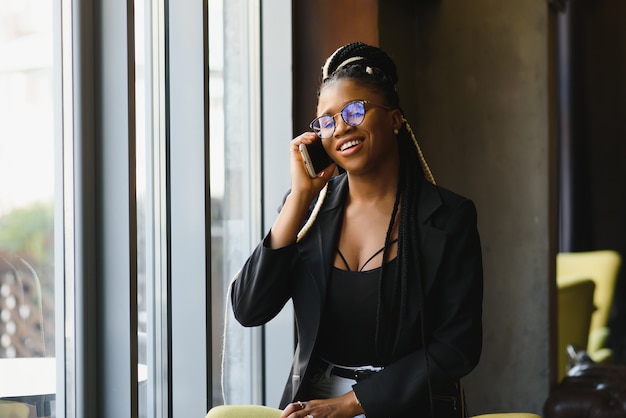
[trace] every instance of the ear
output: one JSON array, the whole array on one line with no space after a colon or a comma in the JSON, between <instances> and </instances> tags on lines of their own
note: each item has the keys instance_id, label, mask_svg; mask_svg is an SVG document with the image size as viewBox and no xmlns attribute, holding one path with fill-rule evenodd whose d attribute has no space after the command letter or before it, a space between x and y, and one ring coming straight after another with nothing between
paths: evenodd
<instances>
[{"instance_id":1,"label":"ear","mask_svg":"<svg viewBox=\"0 0 626 418\"><path fill-rule=\"evenodd\" d=\"M398 109L394 109L394 110L389 113L391 113L392 121L392 126L394 130L398 130L401 128L403 121L403 116L402 112Z\"/></svg>"}]
</instances>

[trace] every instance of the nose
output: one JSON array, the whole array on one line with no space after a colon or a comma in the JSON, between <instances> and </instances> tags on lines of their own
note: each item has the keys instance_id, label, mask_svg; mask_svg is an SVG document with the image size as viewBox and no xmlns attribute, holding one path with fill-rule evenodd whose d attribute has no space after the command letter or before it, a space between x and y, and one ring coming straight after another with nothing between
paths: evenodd
<instances>
[{"instance_id":1,"label":"nose","mask_svg":"<svg viewBox=\"0 0 626 418\"><path fill-rule=\"evenodd\" d=\"M347 131L352 128L352 126L346 123L341 115L342 114L339 114L335 116L335 126L334 135L340 135L344 132Z\"/></svg>"}]
</instances>

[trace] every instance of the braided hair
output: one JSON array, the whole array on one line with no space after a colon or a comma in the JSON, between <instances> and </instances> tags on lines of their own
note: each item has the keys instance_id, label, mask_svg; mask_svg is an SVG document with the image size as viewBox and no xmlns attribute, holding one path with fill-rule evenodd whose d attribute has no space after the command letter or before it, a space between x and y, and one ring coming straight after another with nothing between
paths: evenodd
<instances>
[{"instance_id":1,"label":"braided hair","mask_svg":"<svg viewBox=\"0 0 626 418\"><path fill-rule=\"evenodd\" d=\"M376 328L376 351L384 361L391 361L394 357L399 344L402 324L408 308L408 285L410 278L417 281L418 289L422 344L426 347L425 334L425 306L422 276L422 262L418 229L417 210L421 186L425 180L435 184L434 177L425 159L416 137L407 120L403 115L401 127L397 134L399 158L399 168L398 183L394 205L386 235L383 253L383 260L387 258L388 249L395 220L399 215L398 254L394 275L386 275L387 263L383 262L379 277ZM398 109L402 112L396 86L398 81L397 68L391 57L379 48L359 42L355 42L340 47L327 59L322 69L322 79L319 93L324 86L340 79L350 79L362 86L383 94L388 106ZM298 235L298 240L303 238L314 221L325 199L328 184L321 191L311 215ZM384 298L384 290L390 288L383 286L385 277L394 281L390 287L391 297ZM389 331L392 335L385 335L381 325L386 321L395 325L395 329ZM433 413L431 382L428 378L428 386L431 410ZM425 355L427 374L429 366L429 357L425 349ZM385 306L385 300L393 300L390 306Z\"/></svg>"},{"instance_id":2,"label":"braided hair","mask_svg":"<svg viewBox=\"0 0 626 418\"><path fill-rule=\"evenodd\" d=\"M402 320L407 311L407 290L410 272L418 275L418 282L421 289L421 262L418 231L417 208L422 178L434 184L435 180L408 121L403 116L401 128L398 133L398 149L400 157L398 186L392 214L386 234L382 260L386 258L395 219L399 214L398 261L391 288L393 304L389 306L384 306L383 288L386 263L383 263L379 276L376 333L376 350L387 360L392 359L399 343ZM322 68L322 77L320 91L326 85L340 79L351 79L363 86L382 93L388 105L401 110L396 85L398 81L397 68L391 57L379 48L358 42L339 47L327 60ZM300 232L298 240L304 236L314 221L317 213L323 204L326 191L326 186L322 191L310 218ZM386 318L396 325L392 338L388 340L391 347L383 341L381 325ZM420 290L420 306L422 321L424 304L422 291ZM422 337L424 327L422 322Z\"/></svg>"}]
</instances>

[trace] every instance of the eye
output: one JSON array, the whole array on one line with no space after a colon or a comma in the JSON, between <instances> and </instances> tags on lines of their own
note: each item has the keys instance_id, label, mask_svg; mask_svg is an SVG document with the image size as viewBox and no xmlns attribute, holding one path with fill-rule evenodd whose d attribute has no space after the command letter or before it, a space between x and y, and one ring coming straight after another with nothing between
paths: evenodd
<instances>
[{"instance_id":1,"label":"eye","mask_svg":"<svg viewBox=\"0 0 626 418\"><path fill-rule=\"evenodd\" d=\"M331 128L334 126L334 121L333 117L326 115L322 116L318 119L320 129L324 129Z\"/></svg>"},{"instance_id":2,"label":"eye","mask_svg":"<svg viewBox=\"0 0 626 418\"><path fill-rule=\"evenodd\" d=\"M342 112L342 117L346 123L352 126L356 126L360 124L363 120L365 112L364 103L361 101L355 101L347 104L344 108Z\"/></svg>"}]
</instances>

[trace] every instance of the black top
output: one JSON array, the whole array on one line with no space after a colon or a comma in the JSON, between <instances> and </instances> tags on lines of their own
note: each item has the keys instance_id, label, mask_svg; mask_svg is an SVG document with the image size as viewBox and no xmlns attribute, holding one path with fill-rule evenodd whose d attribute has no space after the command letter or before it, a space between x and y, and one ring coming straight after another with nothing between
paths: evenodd
<instances>
[{"instance_id":1,"label":"black top","mask_svg":"<svg viewBox=\"0 0 626 418\"><path fill-rule=\"evenodd\" d=\"M381 268L365 271L350 271L333 267L329 283L328 294L325 307L320 326L318 341L318 355L326 360L340 365L351 366L373 365L382 366L382 360L377 354L375 341L379 278ZM385 283L389 283L395 274L396 264L396 258L388 263L385 269ZM381 323L381 330L388 330L392 328L392 323Z\"/></svg>"}]
</instances>

